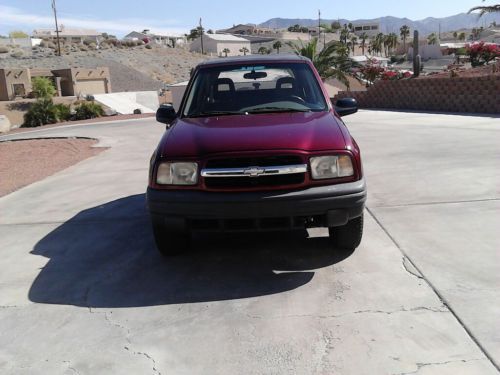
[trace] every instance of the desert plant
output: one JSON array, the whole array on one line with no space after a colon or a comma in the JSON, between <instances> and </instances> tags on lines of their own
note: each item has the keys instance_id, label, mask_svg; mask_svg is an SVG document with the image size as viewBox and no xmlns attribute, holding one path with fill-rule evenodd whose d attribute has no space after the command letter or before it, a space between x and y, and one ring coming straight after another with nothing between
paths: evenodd
<instances>
[{"instance_id":1,"label":"desert plant","mask_svg":"<svg viewBox=\"0 0 500 375\"><path fill-rule=\"evenodd\" d=\"M69 121L71 118L71 109L69 105L66 105L62 103L58 103L60 104L54 104L54 109L56 113L57 120L60 121Z\"/></svg>"},{"instance_id":2,"label":"desert plant","mask_svg":"<svg viewBox=\"0 0 500 375\"><path fill-rule=\"evenodd\" d=\"M146 44L145 47L147 49L152 49L153 48L151 44Z\"/></svg>"},{"instance_id":3,"label":"desert plant","mask_svg":"<svg viewBox=\"0 0 500 375\"><path fill-rule=\"evenodd\" d=\"M468 44L466 47L466 53L469 57L471 61L471 65L474 67L483 65L488 63L494 60L498 57L500 57L500 49L494 44L490 44L486 45L483 41L478 43Z\"/></svg>"},{"instance_id":4,"label":"desert plant","mask_svg":"<svg viewBox=\"0 0 500 375\"><path fill-rule=\"evenodd\" d=\"M104 115L104 111L101 105L97 103L93 102L83 102L75 108L75 120L81 120L90 119L100 117Z\"/></svg>"},{"instance_id":5,"label":"desert plant","mask_svg":"<svg viewBox=\"0 0 500 375\"><path fill-rule=\"evenodd\" d=\"M280 42L279 40L275 42L272 47L277 50L277 54L279 54L280 48L282 48L282 45L281 40Z\"/></svg>"},{"instance_id":6,"label":"desert plant","mask_svg":"<svg viewBox=\"0 0 500 375\"><path fill-rule=\"evenodd\" d=\"M22 57L24 56L24 52L22 50L18 50L11 53L11 57L18 58Z\"/></svg>"},{"instance_id":7,"label":"desert plant","mask_svg":"<svg viewBox=\"0 0 500 375\"><path fill-rule=\"evenodd\" d=\"M37 127L43 125L56 123L58 121L57 112L53 103L51 99L43 98L36 101L27 112L24 116L24 122L22 127Z\"/></svg>"},{"instance_id":8,"label":"desert plant","mask_svg":"<svg viewBox=\"0 0 500 375\"><path fill-rule=\"evenodd\" d=\"M221 51L225 54L225 58L226 57L229 55L227 54L231 52L230 49L226 48L225 48Z\"/></svg>"},{"instance_id":9,"label":"desert plant","mask_svg":"<svg viewBox=\"0 0 500 375\"><path fill-rule=\"evenodd\" d=\"M258 49L258 53L262 55L264 55L268 53L268 49L266 47L262 46Z\"/></svg>"},{"instance_id":10,"label":"desert plant","mask_svg":"<svg viewBox=\"0 0 500 375\"><path fill-rule=\"evenodd\" d=\"M428 43L429 45L433 45L437 44L438 40L438 38L436 34L435 33L431 33L427 38Z\"/></svg>"},{"instance_id":11,"label":"desert plant","mask_svg":"<svg viewBox=\"0 0 500 375\"><path fill-rule=\"evenodd\" d=\"M244 54L244 56L246 56L246 55L249 51L250 50L246 47L244 47L242 48L238 51Z\"/></svg>"},{"instance_id":12,"label":"desert plant","mask_svg":"<svg viewBox=\"0 0 500 375\"><path fill-rule=\"evenodd\" d=\"M363 32L360 36L362 52L362 55L365 55L366 41L368 38L368 36L366 32Z\"/></svg>"},{"instance_id":13,"label":"desert plant","mask_svg":"<svg viewBox=\"0 0 500 375\"><path fill-rule=\"evenodd\" d=\"M19 38L17 39L22 39L29 38L29 35L22 31L18 30L14 30L9 33L9 37L14 39Z\"/></svg>"},{"instance_id":14,"label":"desert plant","mask_svg":"<svg viewBox=\"0 0 500 375\"><path fill-rule=\"evenodd\" d=\"M32 91L34 96L39 99L50 99L56 94L56 90L51 80L45 77L36 77L32 79Z\"/></svg>"}]
</instances>

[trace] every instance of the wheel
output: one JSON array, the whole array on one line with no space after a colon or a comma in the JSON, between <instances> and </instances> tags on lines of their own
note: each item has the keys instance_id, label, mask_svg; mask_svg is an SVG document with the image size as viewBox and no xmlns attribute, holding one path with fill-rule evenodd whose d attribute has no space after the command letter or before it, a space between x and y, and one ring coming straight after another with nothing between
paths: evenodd
<instances>
[{"instance_id":1,"label":"wheel","mask_svg":"<svg viewBox=\"0 0 500 375\"><path fill-rule=\"evenodd\" d=\"M351 220L346 224L342 226L336 227L329 227L329 234L335 248L339 249L352 250L358 247L361 241L363 232L363 215L360 216Z\"/></svg>"},{"instance_id":2,"label":"wheel","mask_svg":"<svg viewBox=\"0 0 500 375\"><path fill-rule=\"evenodd\" d=\"M171 230L166 227L164 223L157 219L152 219L153 232L157 249L163 256L169 256L178 255L184 252L189 248L190 240L190 235L187 233L181 233Z\"/></svg>"}]
</instances>

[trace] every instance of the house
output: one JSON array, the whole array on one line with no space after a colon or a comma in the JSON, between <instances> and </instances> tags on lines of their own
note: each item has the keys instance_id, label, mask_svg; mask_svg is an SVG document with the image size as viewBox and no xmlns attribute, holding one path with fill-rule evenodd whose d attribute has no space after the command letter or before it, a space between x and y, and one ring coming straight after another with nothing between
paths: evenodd
<instances>
[{"instance_id":1,"label":"house","mask_svg":"<svg viewBox=\"0 0 500 375\"><path fill-rule=\"evenodd\" d=\"M367 23L357 23L353 24L353 31L355 35L359 36L365 33L370 37L374 37L381 32L380 27L380 23L374 22L369 22Z\"/></svg>"},{"instance_id":2,"label":"house","mask_svg":"<svg viewBox=\"0 0 500 375\"><path fill-rule=\"evenodd\" d=\"M82 96L106 93L111 93L110 73L108 67L99 67L94 69L76 68L71 68L54 70L46 69L12 69L8 68L0 69L0 101L7 101L22 97L28 96L32 90L32 79L36 77L44 77L49 78L53 82L56 89L57 96Z\"/></svg>"},{"instance_id":3,"label":"house","mask_svg":"<svg viewBox=\"0 0 500 375\"><path fill-rule=\"evenodd\" d=\"M217 30L217 34L223 34L246 35L252 35L269 36L273 37L277 34L276 30L268 28L264 28L258 27L253 24L239 24L227 29Z\"/></svg>"},{"instance_id":4,"label":"house","mask_svg":"<svg viewBox=\"0 0 500 375\"><path fill-rule=\"evenodd\" d=\"M67 28L63 25L59 25L59 36L60 40L65 40L71 43L79 43L83 45L84 41L92 42L98 45L100 41L103 37L101 33L95 30L89 29L73 29ZM56 41L57 37L56 30L52 29L37 29L33 31L32 38L46 39Z\"/></svg>"},{"instance_id":5,"label":"house","mask_svg":"<svg viewBox=\"0 0 500 375\"><path fill-rule=\"evenodd\" d=\"M126 40L140 40L144 41L147 40L155 43L161 45L165 45L173 47L178 43L181 44L185 42L185 38L180 36L172 35L162 35L153 33L148 29L146 29L141 32L133 31L128 34L123 38Z\"/></svg>"},{"instance_id":6,"label":"house","mask_svg":"<svg viewBox=\"0 0 500 375\"><path fill-rule=\"evenodd\" d=\"M203 36L196 39L191 43L190 50L192 52L202 52L202 41L203 43L203 52L210 55L224 56L227 54L223 51L228 49L227 56L233 56L244 55L243 49L247 50L246 54L251 54L251 44L249 40L237 36L226 34L203 34Z\"/></svg>"}]
</instances>

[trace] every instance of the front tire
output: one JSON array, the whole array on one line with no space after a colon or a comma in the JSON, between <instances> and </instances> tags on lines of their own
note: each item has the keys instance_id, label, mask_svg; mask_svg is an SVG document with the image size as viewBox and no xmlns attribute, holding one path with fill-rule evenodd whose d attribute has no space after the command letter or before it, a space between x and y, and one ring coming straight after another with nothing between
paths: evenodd
<instances>
[{"instance_id":1,"label":"front tire","mask_svg":"<svg viewBox=\"0 0 500 375\"><path fill-rule=\"evenodd\" d=\"M190 242L190 235L187 233L180 233L172 230L166 227L164 223L157 219L152 219L153 232L157 249L161 255L166 256L172 256L181 254L189 249Z\"/></svg>"},{"instance_id":2,"label":"front tire","mask_svg":"<svg viewBox=\"0 0 500 375\"><path fill-rule=\"evenodd\" d=\"M360 216L351 220L346 224L342 226L336 227L329 227L329 234L335 248L340 249L353 251L354 249L358 247L361 241L363 233L363 215Z\"/></svg>"}]
</instances>

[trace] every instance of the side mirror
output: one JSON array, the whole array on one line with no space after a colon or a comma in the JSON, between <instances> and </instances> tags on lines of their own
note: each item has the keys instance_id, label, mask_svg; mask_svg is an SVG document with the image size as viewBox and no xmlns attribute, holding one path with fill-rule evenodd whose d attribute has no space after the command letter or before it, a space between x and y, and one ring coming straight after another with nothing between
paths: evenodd
<instances>
[{"instance_id":1,"label":"side mirror","mask_svg":"<svg viewBox=\"0 0 500 375\"><path fill-rule=\"evenodd\" d=\"M167 128L177 117L177 113L172 105L168 105L162 104L158 109L156 113L156 120L161 123L167 124Z\"/></svg>"},{"instance_id":2,"label":"side mirror","mask_svg":"<svg viewBox=\"0 0 500 375\"><path fill-rule=\"evenodd\" d=\"M345 116L356 113L358 110L358 104L355 98L344 98L342 99L338 99L336 103L335 104L335 109L339 116Z\"/></svg>"}]
</instances>

